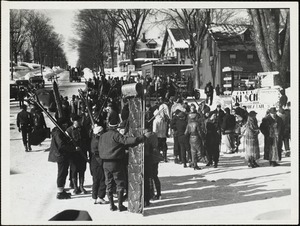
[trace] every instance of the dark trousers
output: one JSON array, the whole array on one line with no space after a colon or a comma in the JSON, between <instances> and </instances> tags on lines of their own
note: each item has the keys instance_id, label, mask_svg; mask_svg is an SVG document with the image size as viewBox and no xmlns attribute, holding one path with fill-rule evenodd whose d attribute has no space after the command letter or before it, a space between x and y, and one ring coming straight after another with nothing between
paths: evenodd
<instances>
[{"instance_id":1,"label":"dark trousers","mask_svg":"<svg viewBox=\"0 0 300 226\"><path fill-rule=\"evenodd\" d=\"M206 100L207 105L210 99L210 104L208 105L212 105L213 99L213 95L207 95Z\"/></svg>"},{"instance_id":2,"label":"dark trousers","mask_svg":"<svg viewBox=\"0 0 300 226\"><path fill-rule=\"evenodd\" d=\"M104 174L105 172L105 177L106 191L109 193L113 193L113 188L116 184L117 192L124 190L126 188L125 184L126 176L124 170L124 161L122 160L116 160L108 161L104 160L103 164Z\"/></svg>"},{"instance_id":3,"label":"dark trousers","mask_svg":"<svg viewBox=\"0 0 300 226\"><path fill-rule=\"evenodd\" d=\"M189 152L190 152L189 147L189 143L188 139L186 135L180 135L182 136L178 136L178 141L180 148L181 155L181 159L183 164L186 164L187 161L186 157L186 153Z\"/></svg>"},{"instance_id":4,"label":"dark trousers","mask_svg":"<svg viewBox=\"0 0 300 226\"><path fill-rule=\"evenodd\" d=\"M146 159L145 161L144 174L144 199L145 201L149 201L151 199L150 186L150 181L152 177L152 165L150 161L149 163Z\"/></svg>"},{"instance_id":5,"label":"dark trousers","mask_svg":"<svg viewBox=\"0 0 300 226\"><path fill-rule=\"evenodd\" d=\"M175 158L177 156L179 156L179 161L181 161L180 146L179 147L178 137L176 136L174 136L174 154Z\"/></svg>"},{"instance_id":6,"label":"dark trousers","mask_svg":"<svg viewBox=\"0 0 300 226\"><path fill-rule=\"evenodd\" d=\"M91 169L93 181L92 190L92 197L93 199L97 199L97 197L102 198L104 198L106 193L105 176L103 168L103 165L100 165L95 156L93 154L91 161Z\"/></svg>"},{"instance_id":7,"label":"dark trousers","mask_svg":"<svg viewBox=\"0 0 300 226\"><path fill-rule=\"evenodd\" d=\"M219 153L220 155L219 145L217 144L208 144L206 151L207 159L209 163L212 163L213 160L216 165L219 161Z\"/></svg>"},{"instance_id":8,"label":"dark trousers","mask_svg":"<svg viewBox=\"0 0 300 226\"><path fill-rule=\"evenodd\" d=\"M157 196L158 194L160 197L161 193L161 185L160 181L158 177L158 167L159 163L154 163L152 166L152 177L154 181L155 187L157 192Z\"/></svg>"},{"instance_id":9,"label":"dark trousers","mask_svg":"<svg viewBox=\"0 0 300 226\"><path fill-rule=\"evenodd\" d=\"M79 174L79 178L85 177L84 176L84 174L86 170L86 162L84 158L78 153L74 152L70 158L70 166L71 178L75 179L77 178L77 174Z\"/></svg>"},{"instance_id":10,"label":"dark trousers","mask_svg":"<svg viewBox=\"0 0 300 226\"><path fill-rule=\"evenodd\" d=\"M163 151L163 152L167 151L167 147L166 138L158 138L158 149L159 151Z\"/></svg>"},{"instance_id":11,"label":"dark trousers","mask_svg":"<svg viewBox=\"0 0 300 226\"><path fill-rule=\"evenodd\" d=\"M19 98L19 107L21 108L24 104L24 98Z\"/></svg>"},{"instance_id":12,"label":"dark trousers","mask_svg":"<svg viewBox=\"0 0 300 226\"><path fill-rule=\"evenodd\" d=\"M65 185L66 179L68 174L69 162L69 161L65 159L61 162L59 162L57 163L58 167L57 182L57 187L64 187Z\"/></svg>"},{"instance_id":13,"label":"dark trousers","mask_svg":"<svg viewBox=\"0 0 300 226\"><path fill-rule=\"evenodd\" d=\"M22 126L21 128L22 138L24 146L27 146L28 143L30 146L30 128L27 126Z\"/></svg>"}]
</instances>

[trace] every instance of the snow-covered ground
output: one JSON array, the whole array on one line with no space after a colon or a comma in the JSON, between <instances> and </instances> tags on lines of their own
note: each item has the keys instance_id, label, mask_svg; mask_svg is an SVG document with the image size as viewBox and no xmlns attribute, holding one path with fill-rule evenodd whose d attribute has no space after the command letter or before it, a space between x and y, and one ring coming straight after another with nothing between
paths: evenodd
<instances>
[{"instance_id":1,"label":"snow-covered ground","mask_svg":"<svg viewBox=\"0 0 300 226\"><path fill-rule=\"evenodd\" d=\"M2 164L6 162L7 167L2 173L6 179L2 181L1 204L2 224L19 224L38 225L62 223L75 224L74 222L51 222L47 221L56 214L67 209L87 210L94 221L88 222L81 222L81 224L124 224L128 225L139 224L202 224L284 224L295 223L298 205L297 191L290 189L295 187L296 176L290 164L298 164L293 159L298 149L292 146L292 157L283 158L279 167L270 167L267 161L262 159L263 151L263 135L259 135L261 158L258 162L261 167L252 169L248 168L244 160L244 152L241 144L239 152L231 155L223 153L225 145L221 144L221 154L218 168L206 167L204 163L198 163L202 170L195 171L191 168L185 168L181 165L174 163L173 148L173 138L167 138L169 163L159 163L159 175L162 186L162 200L152 201L150 207L144 209L144 215L125 212L111 212L108 205L94 205L91 196L91 190L92 180L88 166L85 175L85 184L88 194L74 196L69 200L56 200L56 181L57 167L55 163L48 162L48 152L44 152L50 146L50 139L46 139L41 146L33 146L33 151L28 153L23 150L21 136L16 127L16 114L20 111L17 102L10 102L10 127L9 144L2 152ZM68 90L77 91L73 84L68 84L66 71L58 79L63 88L64 95L71 95ZM53 124L46 118L46 124L52 128ZM217 98L212 108L217 104ZM65 187L68 188L68 179ZM125 202L125 207L129 204Z\"/></svg>"}]
</instances>

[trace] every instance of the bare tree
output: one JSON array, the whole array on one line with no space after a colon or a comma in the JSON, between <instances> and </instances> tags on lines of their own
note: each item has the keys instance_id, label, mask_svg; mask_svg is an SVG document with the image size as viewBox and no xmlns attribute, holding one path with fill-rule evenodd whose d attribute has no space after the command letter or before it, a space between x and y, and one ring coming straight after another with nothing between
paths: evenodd
<instances>
[{"instance_id":1,"label":"bare tree","mask_svg":"<svg viewBox=\"0 0 300 226\"><path fill-rule=\"evenodd\" d=\"M108 10L107 13L108 18L116 27L125 39L126 41L127 50L129 55L130 63L134 64L136 45L141 33L145 20L151 11L151 9L120 9L116 10Z\"/></svg>"},{"instance_id":2,"label":"bare tree","mask_svg":"<svg viewBox=\"0 0 300 226\"><path fill-rule=\"evenodd\" d=\"M207 33L210 22L211 16L211 10L207 9L204 10L200 9L170 9L161 11L161 12L165 14L168 20L170 20L175 27L180 31L184 40L188 46L189 51L188 51L193 64L194 72L194 87L199 88L202 84L202 78L200 78L200 71L199 67L200 67L201 56L203 48L203 41Z\"/></svg>"},{"instance_id":3,"label":"bare tree","mask_svg":"<svg viewBox=\"0 0 300 226\"><path fill-rule=\"evenodd\" d=\"M23 46L27 39L27 36L25 26L24 12L25 11L21 10L12 9L11 11L10 9L10 36L11 44L10 48L11 48L12 57L15 63L17 63L17 59L19 54L21 51Z\"/></svg>"},{"instance_id":4,"label":"bare tree","mask_svg":"<svg viewBox=\"0 0 300 226\"><path fill-rule=\"evenodd\" d=\"M279 71L280 75L279 80L276 82L283 87L286 87L286 83L287 71L289 70L290 58L290 20L289 11L285 14L285 19L282 19L284 26L280 36L280 17L283 16L280 11L280 9L249 9L248 11L251 17L253 25L253 35L255 42L258 55L262 65L263 71Z\"/></svg>"},{"instance_id":5,"label":"bare tree","mask_svg":"<svg viewBox=\"0 0 300 226\"><path fill-rule=\"evenodd\" d=\"M107 58L108 46L108 41L105 34L104 26L106 26L105 21L101 19L104 15L101 14L101 11L97 10L88 9L86 10L81 10L77 16L77 21L76 28L77 26L77 31L80 37L79 43L79 59L80 63L93 69L95 65L97 68L100 67L101 73L104 74L104 62Z\"/></svg>"}]
</instances>

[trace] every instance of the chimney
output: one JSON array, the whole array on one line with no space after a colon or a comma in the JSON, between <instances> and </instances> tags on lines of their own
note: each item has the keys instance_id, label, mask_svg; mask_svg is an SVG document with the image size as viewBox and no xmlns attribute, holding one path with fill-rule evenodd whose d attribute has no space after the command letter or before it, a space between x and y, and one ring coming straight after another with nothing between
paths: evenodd
<instances>
[{"instance_id":1,"label":"chimney","mask_svg":"<svg viewBox=\"0 0 300 226\"><path fill-rule=\"evenodd\" d=\"M145 32L141 34L143 34L142 42L146 42L147 41L145 37Z\"/></svg>"}]
</instances>

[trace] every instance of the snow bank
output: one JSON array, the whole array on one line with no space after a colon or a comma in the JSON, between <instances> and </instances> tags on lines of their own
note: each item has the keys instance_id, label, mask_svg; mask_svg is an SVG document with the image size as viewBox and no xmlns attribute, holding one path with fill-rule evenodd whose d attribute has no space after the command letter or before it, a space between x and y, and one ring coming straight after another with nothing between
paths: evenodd
<instances>
[{"instance_id":1,"label":"snow bank","mask_svg":"<svg viewBox=\"0 0 300 226\"><path fill-rule=\"evenodd\" d=\"M93 79L94 74L93 74L92 70L88 68L84 68L83 71L84 75L83 73L83 76L86 80L91 79Z\"/></svg>"}]
</instances>

